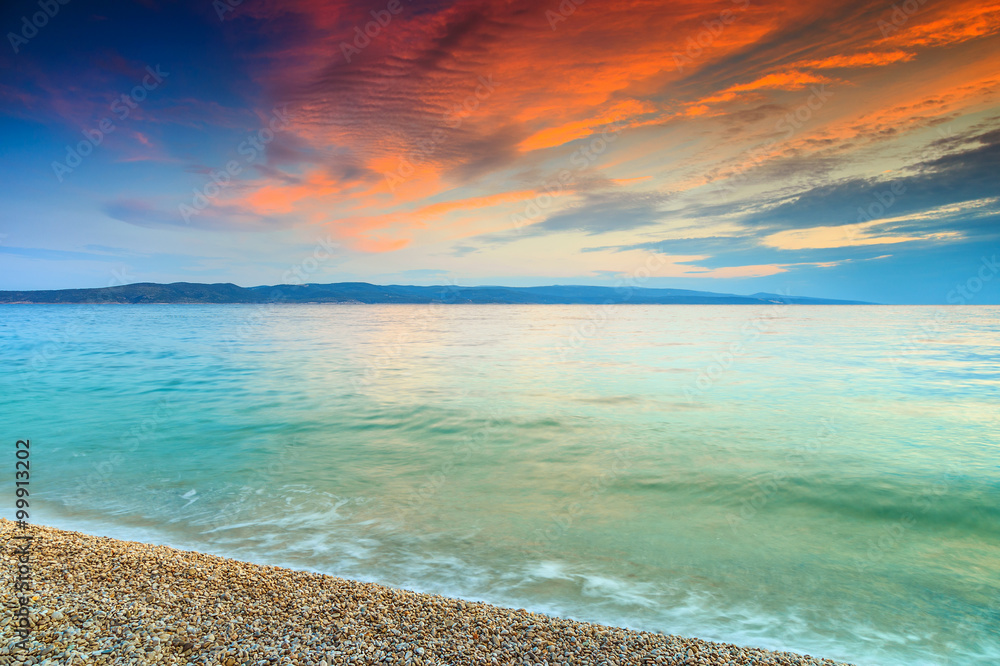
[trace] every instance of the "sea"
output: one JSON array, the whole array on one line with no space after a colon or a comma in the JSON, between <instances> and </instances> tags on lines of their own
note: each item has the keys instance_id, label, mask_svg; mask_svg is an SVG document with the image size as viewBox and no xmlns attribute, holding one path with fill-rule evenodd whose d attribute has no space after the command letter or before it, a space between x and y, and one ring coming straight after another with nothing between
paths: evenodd
<instances>
[{"instance_id":1,"label":"sea","mask_svg":"<svg viewBox=\"0 0 1000 666\"><path fill-rule=\"evenodd\" d=\"M0 411L11 480L17 438L31 441L30 522L198 551L610 625L809 654L863 665L1000 664L1000 307L812 306L771 303L759 305L0 305ZM0 514L13 519L15 499L10 481Z\"/></svg>"}]
</instances>

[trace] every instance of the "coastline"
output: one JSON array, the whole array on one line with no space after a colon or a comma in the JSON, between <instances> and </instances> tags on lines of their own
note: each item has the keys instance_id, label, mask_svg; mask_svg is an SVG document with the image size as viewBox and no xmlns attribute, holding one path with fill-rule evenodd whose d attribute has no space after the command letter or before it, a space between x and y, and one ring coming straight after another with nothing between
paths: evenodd
<instances>
[{"instance_id":1,"label":"coastline","mask_svg":"<svg viewBox=\"0 0 1000 666\"><path fill-rule=\"evenodd\" d=\"M31 633L22 649L16 648L16 598L7 597L0 620L0 664L198 664L232 666L247 664L304 664L315 665L386 663L413 664L652 664L841 666L831 660L555 618L536 613L412 592L325 575L243 562L195 552L31 525ZM12 549L4 548L3 561L8 582L16 569ZM9 543L16 523L0 518L0 533Z\"/></svg>"}]
</instances>

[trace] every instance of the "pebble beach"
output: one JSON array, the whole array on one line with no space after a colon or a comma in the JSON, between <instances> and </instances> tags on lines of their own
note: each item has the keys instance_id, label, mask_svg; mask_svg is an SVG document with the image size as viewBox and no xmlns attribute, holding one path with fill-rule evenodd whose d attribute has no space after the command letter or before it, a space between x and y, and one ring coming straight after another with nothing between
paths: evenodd
<instances>
[{"instance_id":1,"label":"pebble beach","mask_svg":"<svg viewBox=\"0 0 1000 666\"><path fill-rule=\"evenodd\" d=\"M838 661L560 619L526 611L407 591L320 574L247 563L205 554L37 526L20 531L11 520L0 519L0 532L3 536L4 604L0 625L0 664L37 665L107 664L302 665L365 664L684 664L714 666L814 665L837 666ZM33 535L31 550L30 635L22 645L16 633L18 601L12 590L17 568L13 551L15 534Z\"/></svg>"}]
</instances>

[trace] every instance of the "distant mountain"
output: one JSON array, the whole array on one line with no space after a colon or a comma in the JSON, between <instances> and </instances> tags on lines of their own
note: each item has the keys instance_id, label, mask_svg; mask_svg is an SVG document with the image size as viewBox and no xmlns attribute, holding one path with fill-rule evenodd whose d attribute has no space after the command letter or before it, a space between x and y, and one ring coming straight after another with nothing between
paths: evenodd
<instances>
[{"instance_id":1,"label":"distant mountain","mask_svg":"<svg viewBox=\"0 0 1000 666\"><path fill-rule=\"evenodd\" d=\"M792 297L783 295L764 292L758 292L751 295L751 297L773 302L801 304L834 304L838 303L845 304L874 304L860 301L838 301L827 299L808 297Z\"/></svg>"},{"instance_id":2,"label":"distant mountain","mask_svg":"<svg viewBox=\"0 0 1000 666\"><path fill-rule=\"evenodd\" d=\"M0 303L73 304L117 304L167 303L222 304L251 303L420 303L595 304L751 304L774 303L803 304L866 304L863 302L788 296L760 293L749 296L677 289L621 288L573 285L530 287L477 286L473 287L439 286L374 285L362 282L321 284L261 286L246 288L229 283L209 284L179 282L170 284L140 283L104 288L37 291L0 291Z\"/></svg>"}]
</instances>

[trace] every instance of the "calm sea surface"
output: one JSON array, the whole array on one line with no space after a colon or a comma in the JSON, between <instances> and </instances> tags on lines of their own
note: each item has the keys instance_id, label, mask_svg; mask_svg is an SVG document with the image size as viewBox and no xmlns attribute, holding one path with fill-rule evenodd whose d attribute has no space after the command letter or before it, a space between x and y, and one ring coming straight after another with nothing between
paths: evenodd
<instances>
[{"instance_id":1,"label":"calm sea surface","mask_svg":"<svg viewBox=\"0 0 1000 666\"><path fill-rule=\"evenodd\" d=\"M795 651L866 664L1000 664L1000 307L352 305L224 306L0 306L0 411L11 460L14 438L31 438L33 521L617 625ZM13 517L11 488L0 514Z\"/></svg>"}]
</instances>

